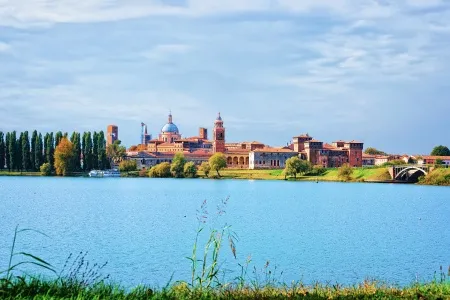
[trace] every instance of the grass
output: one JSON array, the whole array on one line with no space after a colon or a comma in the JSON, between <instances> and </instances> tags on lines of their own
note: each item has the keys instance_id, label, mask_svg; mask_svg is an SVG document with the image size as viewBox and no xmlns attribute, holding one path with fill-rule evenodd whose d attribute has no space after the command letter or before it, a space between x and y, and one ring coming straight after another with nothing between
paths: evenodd
<instances>
[{"instance_id":1,"label":"grass","mask_svg":"<svg viewBox=\"0 0 450 300\"><path fill-rule=\"evenodd\" d=\"M450 169L448 168L437 168L430 173L426 176L422 178L421 179L419 183L421 184L428 185L449 186L450 186Z\"/></svg>"},{"instance_id":2,"label":"grass","mask_svg":"<svg viewBox=\"0 0 450 300\"><path fill-rule=\"evenodd\" d=\"M39 172L30 172L26 171L22 172L18 171L14 171L0 170L0 176L41 176L41 173Z\"/></svg>"},{"instance_id":3,"label":"grass","mask_svg":"<svg viewBox=\"0 0 450 300\"><path fill-rule=\"evenodd\" d=\"M48 281L37 278L18 278L10 282L0 282L0 298L5 299L127 299L447 299L450 295L450 284L434 282L425 284L414 284L408 287L402 288L366 281L356 286L346 287L335 285L323 285L305 286L299 283L280 287L267 286L259 287L248 286L238 287L230 285L209 289L193 289L184 283L178 283L162 289L154 289L144 286L139 286L130 290L125 289L119 285L102 283L94 286L86 286L61 280Z\"/></svg>"}]
</instances>

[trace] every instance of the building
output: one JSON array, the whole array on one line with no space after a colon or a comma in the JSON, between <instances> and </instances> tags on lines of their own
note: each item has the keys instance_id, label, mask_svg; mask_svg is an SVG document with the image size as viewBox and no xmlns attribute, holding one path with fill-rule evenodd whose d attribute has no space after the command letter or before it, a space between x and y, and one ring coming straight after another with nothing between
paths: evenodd
<instances>
[{"instance_id":1,"label":"building","mask_svg":"<svg viewBox=\"0 0 450 300\"><path fill-rule=\"evenodd\" d=\"M107 128L107 135L106 139L107 145L113 144L113 143L119 139L118 130L118 126L114 125L108 125Z\"/></svg>"},{"instance_id":2,"label":"building","mask_svg":"<svg viewBox=\"0 0 450 300\"><path fill-rule=\"evenodd\" d=\"M417 163L420 165L435 165L438 160L442 161L442 165L450 166L450 156L422 156L417 159Z\"/></svg>"},{"instance_id":3,"label":"building","mask_svg":"<svg viewBox=\"0 0 450 300\"><path fill-rule=\"evenodd\" d=\"M136 160L139 168L148 168L163 162L172 162L175 153L183 153L187 160L200 164L210 158L215 153L223 153L226 158L228 168L243 169L284 169L287 158L296 157L309 161L314 165L318 165L326 167L339 167L347 163L355 167L361 167L363 163L363 143L355 141L348 142L338 141L331 144L325 144L321 141L315 140L308 134L294 137L292 144L285 147L271 147L258 141L236 142L226 142L226 129L220 112L214 122L212 141L208 139L208 130L203 127L199 128L198 136L183 138L177 126L173 121L173 115L169 113L167 123L162 127L157 139L149 140L146 144L135 147L138 151L128 151L128 158ZM145 135L148 132L145 127Z\"/></svg>"},{"instance_id":4,"label":"building","mask_svg":"<svg viewBox=\"0 0 450 300\"><path fill-rule=\"evenodd\" d=\"M289 149L279 148L264 148L260 149L256 149L250 152L249 157L249 169L284 169L286 165L286 162L289 158L298 156L298 152L293 151Z\"/></svg>"}]
</instances>

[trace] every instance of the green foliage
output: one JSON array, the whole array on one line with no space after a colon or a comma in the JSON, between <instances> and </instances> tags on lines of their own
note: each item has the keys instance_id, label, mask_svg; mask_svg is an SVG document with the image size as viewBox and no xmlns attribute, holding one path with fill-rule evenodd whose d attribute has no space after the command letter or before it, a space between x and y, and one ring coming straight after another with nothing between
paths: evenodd
<instances>
[{"instance_id":1,"label":"green foliage","mask_svg":"<svg viewBox=\"0 0 450 300\"><path fill-rule=\"evenodd\" d=\"M40 166L40 171L41 175L46 176L50 176L52 173L52 168L50 164L49 163L45 163Z\"/></svg>"},{"instance_id":2,"label":"green foliage","mask_svg":"<svg viewBox=\"0 0 450 300\"><path fill-rule=\"evenodd\" d=\"M97 152L98 168L102 170L107 169L109 166L109 162L107 161L106 150L106 142L105 138L104 133L103 131L100 131L97 136Z\"/></svg>"},{"instance_id":3,"label":"green foliage","mask_svg":"<svg viewBox=\"0 0 450 300\"><path fill-rule=\"evenodd\" d=\"M395 160L389 161L383 164L382 167L392 166L399 165L404 165L408 164L403 160L401 159L397 159Z\"/></svg>"},{"instance_id":4,"label":"green foliage","mask_svg":"<svg viewBox=\"0 0 450 300\"><path fill-rule=\"evenodd\" d=\"M364 153L370 155L387 155L386 153L375 148L371 147L370 147L366 149L365 149Z\"/></svg>"},{"instance_id":5,"label":"green foliage","mask_svg":"<svg viewBox=\"0 0 450 300\"><path fill-rule=\"evenodd\" d=\"M91 132L84 132L83 137L83 145L82 149L83 157L83 170L85 171L89 171L93 169L93 144Z\"/></svg>"},{"instance_id":6,"label":"green foliage","mask_svg":"<svg viewBox=\"0 0 450 300\"><path fill-rule=\"evenodd\" d=\"M215 153L214 155L209 158L209 163L211 170L215 171L217 172L217 176L219 177L221 176L219 172L221 170L227 167L227 163L225 155L222 153Z\"/></svg>"},{"instance_id":7,"label":"green foliage","mask_svg":"<svg viewBox=\"0 0 450 300\"><path fill-rule=\"evenodd\" d=\"M126 148L123 146L121 146L121 142L120 140L116 140L113 144L108 145L106 149L106 155L109 161L110 165L117 164L121 162L124 158L126 155Z\"/></svg>"},{"instance_id":8,"label":"green foliage","mask_svg":"<svg viewBox=\"0 0 450 300\"><path fill-rule=\"evenodd\" d=\"M6 162L5 161L5 149L4 133L0 131L0 170L3 170L5 166Z\"/></svg>"},{"instance_id":9,"label":"green foliage","mask_svg":"<svg viewBox=\"0 0 450 300\"><path fill-rule=\"evenodd\" d=\"M202 171L205 175L205 177L208 177L211 170L211 168L209 164L209 162L203 162L200 167L200 171Z\"/></svg>"},{"instance_id":10,"label":"green foliage","mask_svg":"<svg viewBox=\"0 0 450 300\"><path fill-rule=\"evenodd\" d=\"M450 156L450 149L448 147L441 145L439 145L434 148L431 153L431 156Z\"/></svg>"},{"instance_id":11,"label":"green foliage","mask_svg":"<svg viewBox=\"0 0 450 300\"><path fill-rule=\"evenodd\" d=\"M420 184L429 185L450 186L450 169L444 168L436 168L430 173L426 176L420 178L419 181Z\"/></svg>"},{"instance_id":12,"label":"green foliage","mask_svg":"<svg viewBox=\"0 0 450 300\"><path fill-rule=\"evenodd\" d=\"M56 148L59 144L63 137L63 135L61 131L58 131L55 135L54 144L55 142L54 147Z\"/></svg>"},{"instance_id":13,"label":"green foliage","mask_svg":"<svg viewBox=\"0 0 450 300\"><path fill-rule=\"evenodd\" d=\"M54 163L54 142L53 133L48 133L46 134L45 143L45 155L46 157L45 162L49 163L52 167L53 169Z\"/></svg>"},{"instance_id":14,"label":"green foliage","mask_svg":"<svg viewBox=\"0 0 450 300\"><path fill-rule=\"evenodd\" d=\"M172 176L176 178L180 178L184 176L184 169L186 162L186 160L183 154L181 153L176 153L173 159L170 170L172 174Z\"/></svg>"},{"instance_id":15,"label":"green foliage","mask_svg":"<svg viewBox=\"0 0 450 300\"><path fill-rule=\"evenodd\" d=\"M307 174L307 175L312 176L320 176L324 175L327 171L328 170L324 167L320 165L315 165L317 166L313 166L313 167Z\"/></svg>"},{"instance_id":16,"label":"green foliage","mask_svg":"<svg viewBox=\"0 0 450 300\"><path fill-rule=\"evenodd\" d=\"M309 172L313 169L311 163L305 160L301 160L297 157L292 157L288 159L287 158L284 172L285 176L294 176L294 178L296 178L298 173L299 174L304 174Z\"/></svg>"},{"instance_id":17,"label":"green foliage","mask_svg":"<svg viewBox=\"0 0 450 300\"><path fill-rule=\"evenodd\" d=\"M120 172L128 172L137 171L137 164L135 160L125 160L121 162L120 161L119 168Z\"/></svg>"},{"instance_id":18,"label":"green foliage","mask_svg":"<svg viewBox=\"0 0 450 300\"><path fill-rule=\"evenodd\" d=\"M170 163L166 162L164 162L152 167L149 171L149 177L156 178L170 178L171 176L171 168Z\"/></svg>"},{"instance_id":19,"label":"green foliage","mask_svg":"<svg viewBox=\"0 0 450 300\"><path fill-rule=\"evenodd\" d=\"M70 141L72 142L74 149L74 156L72 164L73 164L73 170L76 171L81 171L81 157L82 153L81 144L82 144L81 137L80 133L76 132L73 132L71 136Z\"/></svg>"},{"instance_id":20,"label":"green foliage","mask_svg":"<svg viewBox=\"0 0 450 300\"><path fill-rule=\"evenodd\" d=\"M353 173L353 168L348 164L343 164L338 170L338 178L341 180L346 181L350 181Z\"/></svg>"},{"instance_id":21,"label":"green foliage","mask_svg":"<svg viewBox=\"0 0 450 300\"><path fill-rule=\"evenodd\" d=\"M187 178L195 178L197 175L197 168L194 162L187 162L184 166L184 176Z\"/></svg>"}]
</instances>

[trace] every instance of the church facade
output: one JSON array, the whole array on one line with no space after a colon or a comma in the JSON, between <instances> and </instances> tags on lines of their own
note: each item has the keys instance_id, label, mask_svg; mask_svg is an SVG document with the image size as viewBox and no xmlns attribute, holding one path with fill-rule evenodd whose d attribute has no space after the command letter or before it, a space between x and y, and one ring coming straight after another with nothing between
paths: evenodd
<instances>
[{"instance_id":1,"label":"church facade","mask_svg":"<svg viewBox=\"0 0 450 300\"><path fill-rule=\"evenodd\" d=\"M242 169L283 169L287 159L297 156L302 159L308 160L314 165L320 165L326 167L338 167L346 163L356 167L362 166L362 157L363 143L354 141L350 142L339 141L331 144L325 144L312 138L308 134L294 137L292 143L285 147L271 147L260 142L236 142L232 143L226 142L226 130L220 112L214 122L213 134L212 139L208 139L208 132L206 128L200 128L197 136L183 138L173 120L171 112L168 117L168 122L162 128L157 138L147 141L145 145L139 145L140 151L127 151L127 159L136 160L139 169L147 169L165 161L171 163L176 153L183 153L187 161L192 161L198 165L208 160L215 153L223 153L227 159L227 168Z\"/></svg>"}]
</instances>

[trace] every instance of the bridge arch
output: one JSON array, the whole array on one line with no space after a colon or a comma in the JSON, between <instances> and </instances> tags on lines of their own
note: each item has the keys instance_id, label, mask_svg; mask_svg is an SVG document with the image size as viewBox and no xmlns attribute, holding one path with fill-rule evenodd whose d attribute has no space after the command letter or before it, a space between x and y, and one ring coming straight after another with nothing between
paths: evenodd
<instances>
[{"instance_id":1,"label":"bridge arch","mask_svg":"<svg viewBox=\"0 0 450 300\"><path fill-rule=\"evenodd\" d=\"M428 172L423 168L418 167L414 166L408 166L410 167L403 168L400 172L396 174L395 179L397 180L401 180L414 181L418 181L419 176L424 175L424 176L428 175Z\"/></svg>"}]
</instances>

